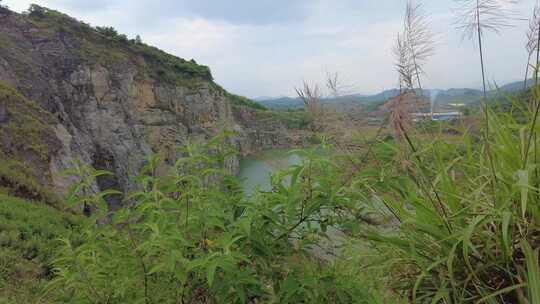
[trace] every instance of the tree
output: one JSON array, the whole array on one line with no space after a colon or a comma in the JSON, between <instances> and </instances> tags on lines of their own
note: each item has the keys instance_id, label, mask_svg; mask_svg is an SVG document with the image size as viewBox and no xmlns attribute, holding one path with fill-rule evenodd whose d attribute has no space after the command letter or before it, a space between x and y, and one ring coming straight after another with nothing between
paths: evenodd
<instances>
[{"instance_id":1,"label":"tree","mask_svg":"<svg viewBox=\"0 0 540 304\"><path fill-rule=\"evenodd\" d=\"M97 28L96 26L96 30L100 33L104 35L109 37L116 38L118 35L118 33L115 28L111 27L102 27L98 26Z\"/></svg>"},{"instance_id":2,"label":"tree","mask_svg":"<svg viewBox=\"0 0 540 304\"><path fill-rule=\"evenodd\" d=\"M42 18L45 17L48 10L46 8L39 6L35 4L31 4L28 10L28 13L30 17Z\"/></svg>"}]
</instances>

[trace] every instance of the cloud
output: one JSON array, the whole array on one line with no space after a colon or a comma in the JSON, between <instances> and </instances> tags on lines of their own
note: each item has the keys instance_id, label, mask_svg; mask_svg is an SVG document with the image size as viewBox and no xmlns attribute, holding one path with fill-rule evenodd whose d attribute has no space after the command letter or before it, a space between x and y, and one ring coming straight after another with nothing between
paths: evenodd
<instances>
[{"instance_id":1,"label":"cloud","mask_svg":"<svg viewBox=\"0 0 540 304\"><path fill-rule=\"evenodd\" d=\"M203 56L207 54L214 55L216 52L225 48L229 49L236 38L239 28L231 24L220 22L213 22L206 19L197 19L177 18L161 24L169 30L165 31L154 30L144 33L143 38L147 37L147 43L158 45L166 49L172 50L176 53L189 57L194 57Z\"/></svg>"},{"instance_id":2,"label":"cloud","mask_svg":"<svg viewBox=\"0 0 540 304\"><path fill-rule=\"evenodd\" d=\"M226 1L204 0L161 0L158 2L154 0L140 0L136 1L130 0L94 0L90 1L84 0L49 0L47 1L35 1L46 3L52 7L59 7L73 11L86 12L102 11L114 7L124 10L137 15L158 16L162 18L170 18L183 17L209 19L218 20L240 24L265 24L285 22L295 22L306 17L304 6L310 1L270 0L230 0ZM17 0L25 2L24 0Z\"/></svg>"},{"instance_id":3,"label":"cloud","mask_svg":"<svg viewBox=\"0 0 540 304\"><path fill-rule=\"evenodd\" d=\"M157 5L155 0L3 0L7 5L18 10L26 9L30 1L60 10L94 25L111 25L133 38L137 33L147 42L186 59L193 58L199 62L210 66L217 82L233 92L249 96L274 95L293 95L293 87L305 80L322 82L326 71L337 71L361 93L372 93L395 86L397 76L394 70L391 48L400 26L405 0L231 0L224 1L208 0L161 0ZM472 41L461 41L461 35L455 28L452 1L425 1L427 11L432 13L433 30L439 34L435 55L426 66L425 84L429 87L478 87L480 83L477 49ZM485 48L488 79L500 83L521 79L526 58L523 48L525 22L517 22L515 28L505 29L501 36L486 35ZM528 17L536 0L522 0L518 8L523 16Z\"/></svg>"},{"instance_id":4,"label":"cloud","mask_svg":"<svg viewBox=\"0 0 540 304\"><path fill-rule=\"evenodd\" d=\"M80 1L68 0L50 0L50 5L54 7L63 7L70 10L77 11L84 11L86 12L91 11L102 10L106 9L111 5L111 1L103 0Z\"/></svg>"},{"instance_id":5,"label":"cloud","mask_svg":"<svg viewBox=\"0 0 540 304\"><path fill-rule=\"evenodd\" d=\"M217 19L229 22L243 24L268 24L286 22L298 22L306 17L304 6L310 1L272 0L239 0L221 1L207 0L189 1L185 0L180 2L184 4L187 10L200 17L211 19Z\"/></svg>"}]
</instances>

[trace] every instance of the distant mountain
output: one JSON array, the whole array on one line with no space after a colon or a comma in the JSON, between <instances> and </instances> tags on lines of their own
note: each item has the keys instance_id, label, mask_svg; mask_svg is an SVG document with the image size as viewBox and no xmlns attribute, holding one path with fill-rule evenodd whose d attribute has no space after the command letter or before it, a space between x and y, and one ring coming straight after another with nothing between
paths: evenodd
<instances>
[{"instance_id":1,"label":"distant mountain","mask_svg":"<svg viewBox=\"0 0 540 304\"><path fill-rule=\"evenodd\" d=\"M452 103L460 103L467 104L479 101L483 95L482 91L474 89L462 88L453 88L446 90L439 90L434 94L436 95L431 95L437 105L444 105ZM433 92L438 90L429 90L429 91Z\"/></svg>"},{"instance_id":2,"label":"distant mountain","mask_svg":"<svg viewBox=\"0 0 540 304\"><path fill-rule=\"evenodd\" d=\"M514 82L501 86L500 89L509 92L515 92L523 89L524 83L524 81L516 81L518 82ZM526 86L529 87L533 85L534 80L532 79L528 79L527 82Z\"/></svg>"},{"instance_id":3,"label":"distant mountain","mask_svg":"<svg viewBox=\"0 0 540 304\"><path fill-rule=\"evenodd\" d=\"M288 96L260 96L252 98L252 100L259 101L271 100L283 98L285 98Z\"/></svg>"},{"instance_id":4,"label":"distant mountain","mask_svg":"<svg viewBox=\"0 0 540 304\"><path fill-rule=\"evenodd\" d=\"M359 96L359 100L363 101L361 102L363 103L376 102L384 101L390 98L392 98L400 94L398 89L389 89L391 90L386 90L374 95L365 95Z\"/></svg>"},{"instance_id":5,"label":"distant mountain","mask_svg":"<svg viewBox=\"0 0 540 304\"><path fill-rule=\"evenodd\" d=\"M452 103L459 103L468 104L480 101L483 95L481 90L466 88L451 88L446 90L434 89L426 89L422 92L427 96L429 96L434 100L436 105L446 105ZM373 95L354 94L342 96L335 98L327 98L323 99L323 103L330 104L364 104L364 105L386 101L390 98L397 96L399 93L399 89L389 89ZM265 97L255 99L260 103L269 108L278 110L299 109L303 107L303 103L299 98L285 97ZM500 86L499 89L508 92L515 92L523 89L523 81L519 81ZM496 90L492 90L488 93L491 95L496 94ZM527 82L527 86L532 85L532 78Z\"/></svg>"},{"instance_id":6,"label":"distant mountain","mask_svg":"<svg viewBox=\"0 0 540 304\"><path fill-rule=\"evenodd\" d=\"M395 89L387 90L377 94L373 95L368 95L356 94L346 95L340 96L336 98L324 98L322 103L329 104L340 104L345 103L366 104L370 103L383 101L396 96L399 94L399 90ZM292 110L302 108L304 104L300 98L284 97L274 97L276 98L259 99L255 99L260 103L269 108L280 110L285 110L290 109Z\"/></svg>"},{"instance_id":7,"label":"distant mountain","mask_svg":"<svg viewBox=\"0 0 540 304\"><path fill-rule=\"evenodd\" d=\"M255 100L260 103L266 107L277 110L299 109L303 107L304 105L300 98L282 97L279 97L275 98L271 98L264 100Z\"/></svg>"}]
</instances>

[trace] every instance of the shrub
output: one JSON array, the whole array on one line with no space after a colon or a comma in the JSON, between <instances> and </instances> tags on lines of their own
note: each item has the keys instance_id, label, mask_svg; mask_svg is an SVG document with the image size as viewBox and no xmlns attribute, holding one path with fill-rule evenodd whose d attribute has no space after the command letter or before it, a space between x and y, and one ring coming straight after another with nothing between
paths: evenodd
<instances>
[{"instance_id":1,"label":"shrub","mask_svg":"<svg viewBox=\"0 0 540 304\"><path fill-rule=\"evenodd\" d=\"M103 27L97 26L96 28L97 32L98 32L108 37L113 38L117 38L119 35L117 31L112 27Z\"/></svg>"},{"instance_id":2,"label":"shrub","mask_svg":"<svg viewBox=\"0 0 540 304\"><path fill-rule=\"evenodd\" d=\"M224 168L227 158L232 156L232 148L226 145L226 137L220 136L201 146L188 143L182 150L184 157L179 158L167 176L161 177L154 174L159 163L159 157L151 157L139 178L141 191L130 195L130 207L115 213L112 224L98 226L91 224L83 228L82 243L75 243L67 239L62 240L54 266L55 277L46 290L58 295L55 299L59 301L125 303L133 302L162 303L195 302L252 303L256 302L295 303L302 301L313 303L366 303L370 296L360 282L350 279L350 273L342 277L341 267L331 267L317 261L309 252L318 233L323 233L331 221L325 210L331 210L338 189L333 187L333 176L322 177L317 183L312 180L318 172L329 172L331 165L326 160L318 159L314 151L304 153L306 161L275 177L273 191L247 201L236 179L226 174ZM104 194L83 195L86 178L82 178L83 183L74 186L70 201L75 204L90 203L100 205ZM89 178L99 173L88 167L76 171ZM93 215L92 222L107 213L103 210Z\"/></svg>"},{"instance_id":3,"label":"shrub","mask_svg":"<svg viewBox=\"0 0 540 304\"><path fill-rule=\"evenodd\" d=\"M244 106L255 109L259 110L263 110L264 111L269 109L265 107L265 106L255 101L245 97L229 93L225 91L226 95L232 104L238 106Z\"/></svg>"}]
</instances>

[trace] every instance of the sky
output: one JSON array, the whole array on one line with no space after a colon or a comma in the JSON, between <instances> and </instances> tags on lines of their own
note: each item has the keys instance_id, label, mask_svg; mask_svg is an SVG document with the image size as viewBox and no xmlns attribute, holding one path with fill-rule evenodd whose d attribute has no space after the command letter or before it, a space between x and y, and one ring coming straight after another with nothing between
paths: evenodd
<instances>
[{"instance_id":1,"label":"sky","mask_svg":"<svg viewBox=\"0 0 540 304\"><path fill-rule=\"evenodd\" d=\"M211 68L215 81L231 92L253 98L265 96L294 96L294 89L304 82L324 84L327 73L338 73L342 82L350 93L374 94L397 86L392 48L397 34L401 29L406 0L23 0L2 0L3 4L16 11L24 11L33 3L61 11L95 26L111 26L132 38L139 34L145 43L153 45L182 58L192 59ZM436 53L425 66L424 87L442 89L454 87L480 88L481 84L478 49L472 40L465 39L456 27L455 4L452 0L424 0L424 9L429 13L431 26L436 38ZM486 76L490 83L502 84L523 79L527 57L524 47L527 21L537 0L521 0L514 8L520 17L513 21L514 26L503 30L500 35L487 33L485 39Z\"/></svg>"}]
</instances>

